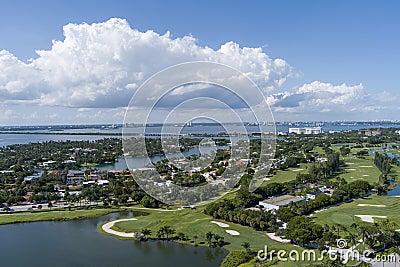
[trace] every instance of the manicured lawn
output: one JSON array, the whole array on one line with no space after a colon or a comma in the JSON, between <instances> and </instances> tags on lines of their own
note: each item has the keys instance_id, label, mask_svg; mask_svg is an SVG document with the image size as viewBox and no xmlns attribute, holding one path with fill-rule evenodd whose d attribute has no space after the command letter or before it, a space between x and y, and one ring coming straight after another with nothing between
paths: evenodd
<instances>
[{"instance_id":1,"label":"manicured lawn","mask_svg":"<svg viewBox=\"0 0 400 267\"><path fill-rule=\"evenodd\" d=\"M168 225L175 229L177 232L181 232L188 236L193 242L195 234L198 237L196 243L205 242L205 234L210 231L224 237L224 240L230 243L223 247L229 250L238 250L242 249L241 244L246 241L250 243L252 249L260 249L267 245L270 247L291 249L295 247L289 244L282 244L268 238L264 232L255 231L251 228L227 222L223 222L229 225L229 228L223 228L210 222L212 218L202 213L201 209L193 210L186 209L172 212L156 211L147 211L149 215L137 217L139 220L120 222L115 224L111 229L124 232L140 232L143 228L148 228L152 230L152 237L155 237L157 230L163 226ZM233 236L225 232L225 230L235 230L241 234L238 236Z\"/></svg>"},{"instance_id":2,"label":"manicured lawn","mask_svg":"<svg viewBox=\"0 0 400 267\"><path fill-rule=\"evenodd\" d=\"M0 215L0 224L19 223L25 222L46 221L57 221L79 219L83 219L96 217L104 215L110 213L120 211L120 209L94 209L92 210L84 210L62 211L50 211L36 212L38 211L30 212L25 212L10 214L4 214Z\"/></svg>"},{"instance_id":3,"label":"manicured lawn","mask_svg":"<svg viewBox=\"0 0 400 267\"><path fill-rule=\"evenodd\" d=\"M362 180L366 181L370 183L378 182L380 173L378 169L374 164L372 157L368 156L364 158L359 158L352 156L347 156L343 159L347 165L343 168L342 166L342 172L337 175L343 178L348 182L351 182L357 180Z\"/></svg>"},{"instance_id":4,"label":"manicured lawn","mask_svg":"<svg viewBox=\"0 0 400 267\"><path fill-rule=\"evenodd\" d=\"M273 182L282 183L294 180L296 177L298 173L306 173L307 171L307 164L303 163L297 167L293 168L289 168L286 170L277 170L275 175L268 175L267 178L271 180L265 180L262 185L265 185Z\"/></svg>"},{"instance_id":5,"label":"manicured lawn","mask_svg":"<svg viewBox=\"0 0 400 267\"><path fill-rule=\"evenodd\" d=\"M312 218L321 225L326 224L331 225L336 224L340 224L345 226L349 226L356 221L358 223L363 221L359 218L353 215L372 215L387 216L388 219L397 223L400 223L400 198L394 197L372 195L368 197L364 198L358 199L350 203L346 203L315 214ZM386 207L358 206L358 204L386 205ZM375 222L380 219L375 218ZM364 223L368 224L367 222L363 222Z\"/></svg>"}]
</instances>

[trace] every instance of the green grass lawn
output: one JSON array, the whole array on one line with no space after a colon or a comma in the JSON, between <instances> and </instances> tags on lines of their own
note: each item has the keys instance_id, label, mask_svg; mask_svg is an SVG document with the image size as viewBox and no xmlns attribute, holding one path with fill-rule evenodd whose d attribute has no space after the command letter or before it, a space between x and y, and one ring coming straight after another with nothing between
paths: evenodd
<instances>
[{"instance_id":1,"label":"green grass lawn","mask_svg":"<svg viewBox=\"0 0 400 267\"><path fill-rule=\"evenodd\" d=\"M359 158L352 156L347 156L343 158L346 164L346 165L338 175L343 178L348 182L350 182L358 180L362 180L366 181L370 183L378 182L380 174L380 172L376 166L375 166L373 161L373 157L368 156L364 158Z\"/></svg>"},{"instance_id":2,"label":"green grass lawn","mask_svg":"<svg viewBox=\"0 0 400 267\"><path fill-rule=\"evenodd\" d=\"M48 221L57 221L79 219L84 219L96 217L104 215L110 213L120 211L123 209L112 209L101 209L83 210L61 211L40 211L26 212L7 214L0 214L0 224L21 223L25 222Z\"/></svg>"},{"instance_id":3,"label":"green grass lawn","mask_svg":"<svg viewBox=\"0 0 400 267\"><path fill-rule=\"evenodd\" d=\"M229 228L223 228L215 224L211 223L212 217L203 214L201 209L193 210L186 209L172 212L154 211L148 210L149 215L137 217L138 220L121 222L115 224L111 229L124 232L140 232L143 228L148 228L152 230L152 237L155 237L157 230L163 226L168 225L175 229L177 232L181 232L185 234L193 241L193 238L196 234L197 238L196 243L205 242L205 234L210 231L224 237L224 240L230 243L223 248L230 250L244 249L240 246L244 242L249 242L252 249L260 249L267 245L270 247L291 249L295 247L289 244L282 244L268 238L264 232L256 231L251 228L227 222L223 222L229 224ZM235 230L241 234L238 236L233 236L225 232L225 230Z\"/></svg>"},{"instance_id":4,"label":"green grass lawn","mask_svg":"<svg viewBox=\"0 0 400 267\"><path fill-rule=\"evenodd\" d=\"M306 173L307 171L307 165L306 163L302 163L297 167L293 168L289 168L286 170L277 170L275 175L268 175L267 178L271 180L265 180L262 185L265 185L273 182L282 183L294 180L296 177L298 173Z\"/></svg>"},{"instance_id":5,"label":"green grass lawn","mask_svg":"<svg viewBox=\"0 0 400 267\"><path fill-rule=\"evenodd\" d=\"M322 225L325 224L331 225L336 224L340 224L345 226L349 226L354 222L368 224L367 222L363 222L357 217L354 215L371 215L388 216L386 218L399 224L400 220L400 198L394 197L372 195L365 198L361 198L349 203L342 204L342 205L330 208L328 210L320 212L316 214L312 217L318 223ZM387 205L385 207L357 206L359 204ZM375 222L380 219L375 218Z\"/></svg>"}]
</instances>

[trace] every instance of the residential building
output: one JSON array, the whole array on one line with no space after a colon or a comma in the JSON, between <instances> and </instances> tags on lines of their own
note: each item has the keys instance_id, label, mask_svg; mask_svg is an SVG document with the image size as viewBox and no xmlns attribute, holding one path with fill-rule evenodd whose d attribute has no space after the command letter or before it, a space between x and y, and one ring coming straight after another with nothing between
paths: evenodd
<instances>
[{"instance_id":1,"label":"residential building","mask_svg":"<svg viewBox=\"0 0 400 267\"><path fill-rule=\"evenodd\" d=\"M67 182L66 180L67 185L82 185L82 184L85 180L85 175L83 171L69 170L67 174Z\"/></svg>"},{"instance_id":2,"label":"residential building","mask_svg":"<svg viewBox=\"0 0 400 267\"><path fill-rule=\"evenodd\" d=\"M283 207L287 206L291 203L297 203L305 201L305 199L304 198L291 195L280 195L282 196L273 197L259 202L259 206L262 206L264 209L269 210L277 210Z\"/></svg>"},{"instance_id":3,"label":"residential building","mask_svg":"<svg viewBox=\"0 0 400 267\"><path fill-rule=\"evenodd\" d=\"M34 181L35 180L41 179L40 178L42 174L43 173L38 173L36 174L24 177L24 181L28 183L31 183L31 185Z\"/></svg>"},{"instance_id":4,"label":"residential building","mask_svg":"<svg viewBox=\"0 0 400 267\"><path fill-rule=\"evenodd\" d=\"M359 136L360 135L367 136L380 136L382 135L382 131L379 129L362 129L358 131Z\"/></svg>"},{"instance_id":5,"label":"residential building","mask_svg":"<svg viewBox=\"0 0 400 267\"><path fill-rule=\"evenodd\" d=\"M289 134L293 133L296 134L321 134L323 132L321 127L305 127L301 128L289 128Z\"/></svg>"},{"instance_id":6,"label":"residential building","mask_svg":"<svg viewBox=\"0 0 400 267\"><path fill-rule=\"evenodd\" d=\"M324 193L320 191L316 191L314 192L308 193L306 194L306 198L309 199L313 200L318 196Z\"/></svg>"}]
</instances>

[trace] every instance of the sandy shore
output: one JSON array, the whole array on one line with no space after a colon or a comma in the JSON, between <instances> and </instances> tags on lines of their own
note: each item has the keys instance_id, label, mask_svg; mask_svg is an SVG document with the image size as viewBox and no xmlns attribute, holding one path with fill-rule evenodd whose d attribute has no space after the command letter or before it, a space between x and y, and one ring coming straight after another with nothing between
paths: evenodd
<instances>
[{"instance_id":1,"label":"sandy shore","mask_svg":"<svg viewBox=\"0 0 400 267\"><path fill-rule=\"evenodd\" d=\"M113 227L115 223L126 221L131 221L138 220L135 218L129 218L127 219L121 219L109 222L103 225L102 226L102 230L107 233L121 237L133 238L135 235L135 233L128 233L116 231L110 228Z\"/></svg>"}]
</instances>

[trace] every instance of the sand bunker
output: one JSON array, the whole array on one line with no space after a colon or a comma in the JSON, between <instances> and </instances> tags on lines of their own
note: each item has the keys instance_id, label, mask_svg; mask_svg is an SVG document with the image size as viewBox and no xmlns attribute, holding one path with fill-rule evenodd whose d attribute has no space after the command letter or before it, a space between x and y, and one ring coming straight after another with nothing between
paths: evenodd
<instances>
[{"instance_id":1,"label":"sand bunker","mask_svg":"<svg viewBox=\"0 0 400 267\"><path fill-rule=\"evenodd\" d=\"M225 230L227 233L233 236L239 236L240 234L240 233L234 230Z\"/></svg>"},{"instance_id":2,"label":"sand bunker","mask_svg":"<svg viewBox=\"0 0 400 267\"><path fill-rule=\"evenodd\" d=\"M382 218L384 219L388 217L386 216L370 215L355 215L355 216L360 218L363 221L371 223L374 223L374 218Z\"/></svg>"},{"instance_id":3,"label":"sand bunker","mask_svg":"<svg viewBox=\"0 0 400 267\"><path fill-rule=\"evenodd\" d=\"M290 240L281 238L282 237L276 236L276 234L274 233L267 233L267 235L270 239L283 243L290 243Z\"/></svg>"},{"instance_id":4,"label":"sand bunker","mask_svg":"<svg viewBox=\"0 0 400 267\"><path fill-rule=\"evenodd\" d=\"M386 207L386 205L382 205L370 204L358 204L358 206L362 206L377 207Z\"/></svg>"},{"instance_id":5,"label":"sand bunker","mask_svg":"<svg viewBox=\"0 0 400 267\"><path fill-rule=\"evenodd\" d=\"M357 169L349 168L345 168L345 170L351 171L355 171Z\"/></svg>"},{"instance_id":6,"label":"sand bunker","mask_svg":"<svg viewBox=\"0 0 400 267\"><path fill-rule=\"evenodd\" d=\"M356 163L347 162L344 164L350 165L354 165Z\"/></svg>"},{"instance_id":7,"label":"sand bunker","mask_svg":"<svg viewBox=\"0 0 400 267\"><path fill-rule=\"evenodd\" d=\"M215 221L211 221L211 223L218 225L218 226L223 228L227 228L230 226L228 224L220 222Z\"/></svg>"},{"instance_id":8,"label":"sand bunker","mask_svg":"<svg viewBox=\"0 0 400 267\"><path fill-rule=\"evenodd\" d=\"M369 165L367 166L360 166L358 167L365 168L372 168L374 166Z\"/></svg>"},{"instance_id":9,"label":"sand bunker","mask_svg":"<svg viewBox=\"0 0 400 267\"><path fill-rule=\"evenodd\" d=\"M303 169L299 168L301 169L295 169L291 171L297 172L305 170Z\"/></svg>"},{"instance_id":10,"label":"sand bunker","mask_svg":"<svg viewBox=\"0 0 400 267\"><path fill-rule=\"evenodd\" d=\"M122 237L132 238L135 237L135 233L128 233L116 231L110 228L113 227L115 223L126 221L130 221L137 220L136 218L129 218L127 219L121 219L109 222L102 225L102 230L107 233Z\"/></svg>"}]
</instances>

